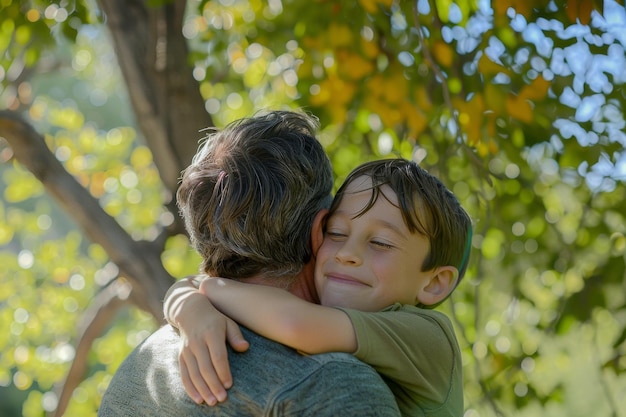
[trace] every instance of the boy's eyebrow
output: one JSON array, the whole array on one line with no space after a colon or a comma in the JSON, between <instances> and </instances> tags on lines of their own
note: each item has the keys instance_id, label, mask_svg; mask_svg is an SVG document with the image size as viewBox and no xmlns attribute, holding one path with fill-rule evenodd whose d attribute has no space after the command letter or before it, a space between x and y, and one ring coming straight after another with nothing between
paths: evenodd
<instances>
[{"instance_id":1,"label":"boy's eyebrow","mask_svg":"<svg viewBox=\"0 0 626 417\"><path fill-rule=\"evenodd\" d=\"M406 231L403 230L395 224L383 219L376 219L370 222L379 225L392 231L396 234L405 239L406 239ZM329 216L328 221L334 216L337 215L344 218L353 219L360 216L359 215L355 216L345 210L337 209L333 214Z\"/></svg>"},{"instance_id":2,"label":"boy's eyebrow","mask_svg":"<svg viewBox=\"0 0 626 417\"><path fill-rule=\"evenodd\" d=\"M375 221L375 223L379 223L380 224L384 227L391 230L401 237L405 239L406 239L406 232L394 224L390 222L385 220L380 219Z\"/></svg>"}]
</instances>

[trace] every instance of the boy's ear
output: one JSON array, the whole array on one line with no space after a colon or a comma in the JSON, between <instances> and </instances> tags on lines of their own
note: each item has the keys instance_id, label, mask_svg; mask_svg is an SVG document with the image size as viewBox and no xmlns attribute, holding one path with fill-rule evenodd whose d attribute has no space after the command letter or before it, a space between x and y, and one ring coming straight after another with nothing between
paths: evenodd
<instances>
[{"instance_id":1,"label":"boy's ear","mask_svg":"<svg viewBox=\"0 0 626 417\"><path fill-rule=\"evenodd\" d=\"M445 299L452 291L455 287L458 280L458 272L457 268L450 266L443 266L434 269L429 281L419 290L416 301L424 305L434 305Z\"/></svg>"},{"instance_id":2,"label":"boy's ear","mask_svg":"<svg viewBox=\"0 0 626 417\"><path fill-rule=\"evenodd\" d=\"M316 256L319 249L323 241L323 228L324 220L329 210L327 209L321 209L316 215L313 222L312 226L311 237L311 246L313 255Z\"/></svg>"}]
</instances>

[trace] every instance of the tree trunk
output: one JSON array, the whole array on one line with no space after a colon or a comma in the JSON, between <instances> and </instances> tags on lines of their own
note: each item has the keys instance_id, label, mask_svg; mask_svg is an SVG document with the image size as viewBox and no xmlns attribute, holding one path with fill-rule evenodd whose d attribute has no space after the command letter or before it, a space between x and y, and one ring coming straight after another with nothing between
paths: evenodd
<instances>
[{"instance_id":1,"label":"tree trunk","mask_svg":"<svg viewBox=\"0 0 626 417\"><path fill-rule=\"evenodd\" d=\"M205 109L204 99L200 95L198 82L194 79L189 61L187 44L182 32L186 2L177 0L158 7L151 7L141 0L98 0L99 5L105 14L105 22L110 32L117 58L128 89L131 102L136 118L137 125L152 152L163 182L169 192L174 192L182 170L187 167L196 151L201 135L199 131L214 124Z\"/></svg>"},{"instance_id":2,"label":"tree trunk","mask_svg":"<svg viewBox=\"0 0 626 417\"><path fill-rule=\"evenodd\" d=\"M173 225L165 229L155 242L137 242L110 216L103 210L96 199L68 173L46 146L44 139L28 123L12 112L0 110L0 136L6 139L13 151L13 156L40 180L47 191L78 225L90 240L101 245L120 270L117 282L106 288L94 301L87 315L80 338L77 342L76 356L61 390L59 405L54 415L63 416L72 392L84 377L88 353L93 342L114 318L116 310L130 303L152 315L159 324L163 322L162 311L163 296L174 280L163 267L160 257L167 237L184 231L175 203L175 195L181 171L188 166L197 149L202 129L213 126L212 119L205 109L204 102L188 61L188 49L182 30L186 2L179 0L152 8L143 0L98 0L111 36L119 65L126 83L139 132L150 149L164 186L169 194L164 202L176 219Z\"/></svg>"}]
</instances>

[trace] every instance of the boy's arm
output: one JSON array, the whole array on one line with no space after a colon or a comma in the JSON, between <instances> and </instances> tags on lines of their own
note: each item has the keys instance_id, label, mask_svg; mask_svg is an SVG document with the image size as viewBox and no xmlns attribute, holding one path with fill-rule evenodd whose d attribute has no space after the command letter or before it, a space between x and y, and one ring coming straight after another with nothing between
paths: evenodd
<instances>
[{"instance_id":1,"label":"boy's arm","mask_svg":"<svg viewBox=\"0 0 626 417\"><path fill-rule=\"evenodd\" d=\"M357 348L356 336L349 317L341 310L307 302L281 289L263 285L247 284L228 279L218 278L207 278L200 284L200 291L207 296L213 305L224 314L261 335L308 354L331 352L354 352Z\"/></svg>"},{"instance_id":2,"label":"boy's arm","mask_svg":"<svg viewBox=\"0 0 626 417\"><path fill-rule=\"evenodd\" d=\"M198 277L193 276L182 279L171 286L166 294L164 302L164 315L166 319L173 327L178 328L181 338L181 343L179 359L183 384L189 396L195 401L199 403L203 401L211 405L226 399L226 389L232 385L232 377L229 366L225 340L237 351L245 351L248 347L248 343L244 339L237 324L214 308L207 298L198 291Z\"/></svg>"},{"instance_id":3,"label":"boy's arm","mask_svg":"<svg viewBox=\"0 0 626 417\"><path fill-rule=\"evenodd\" d=\"M185 310L183 308L186 300L191 299L200 294L198 290L200 280L200 276L189 276L175 282L168 290L164 298L163 307L163 311L164 317L168 323L178 330L179 328L178 320Z\"/></svg>"}]
</instances>

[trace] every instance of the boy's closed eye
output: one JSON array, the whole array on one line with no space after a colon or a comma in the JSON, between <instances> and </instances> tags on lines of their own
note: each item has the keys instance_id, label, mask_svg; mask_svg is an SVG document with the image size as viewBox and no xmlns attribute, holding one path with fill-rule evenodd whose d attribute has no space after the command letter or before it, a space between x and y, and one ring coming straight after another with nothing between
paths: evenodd
<instances>
[{"instance_id":1,"label":"boy's closed eye","mask_svg":"<svg viewBox=\"0 0 626 417\"><path fill-rule=\"evenodd\" d=\"M371 244L381 249L392 249L396 247L392 244L378 240L373 240L372 239Z\"/></svg>"},{"instance_id":2,"label":"boy's closed eye","mask_svg":"<svg viewBox=\"0 0 626 417\"><path fill-rule=\"evenodd\" d=\"M326 232L326 236L334 240L345 238L347 237L347 234L343 232L335 230L327 230Z\"/></svg>"}]
</instances>

